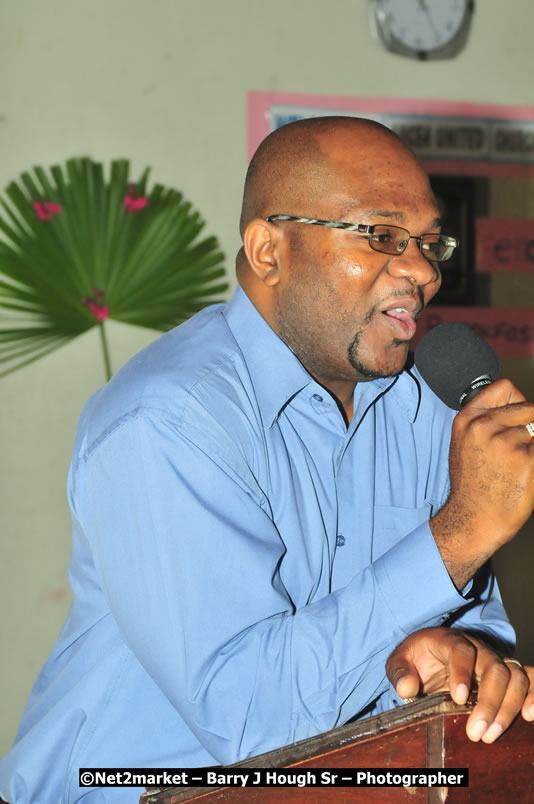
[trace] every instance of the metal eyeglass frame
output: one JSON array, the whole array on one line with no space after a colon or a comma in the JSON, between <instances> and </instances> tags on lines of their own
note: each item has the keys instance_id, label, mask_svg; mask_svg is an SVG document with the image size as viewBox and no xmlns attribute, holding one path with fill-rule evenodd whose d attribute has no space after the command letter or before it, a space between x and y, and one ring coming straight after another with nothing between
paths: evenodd
<instances>
[{"instance_id":1,"label":"metal eyeglass frame","mask_svg":"<svg viewBox=\"0 0 534 804\"><path fill-rule=\"evenodd\" d=\"M431 233L425 233L419 236L411 236L409 231L399 226L387 224L377 224L371 225L332 221L279 214L267 216L266 222L286 221L323 226L330 228L342 229L368 235L369 246L376 251L397 256L403 253L407 247L410 239L414 239L421 253L429 260L442 263L450 259L459 245L458 239L447 235ZM376 242L372 238L376 226L383 226L401 231L406 233L405 242L401 240L393 251L378 247ZM423 250L424 246L424 241L426 237L440 238L446 241L443 245L453 249L446 257L439 259L427 257Z\"/></svg>"}]
</instances>

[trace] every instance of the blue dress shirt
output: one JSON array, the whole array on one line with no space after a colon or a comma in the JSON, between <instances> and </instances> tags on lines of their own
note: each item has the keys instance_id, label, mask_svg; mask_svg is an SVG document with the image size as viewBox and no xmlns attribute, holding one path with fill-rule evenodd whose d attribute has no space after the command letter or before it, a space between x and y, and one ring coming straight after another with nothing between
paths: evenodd
<instances>
[{"instance_id":1,"label":"blue dress shirt","mask_svg":"<svg viewBox=\"0 0 534 804\"><path fill-rule=\"evenodd\" d=\"M453 412L438 401L415 370L355 386L354 415L348 430L333 398L314 380L238 288L229 304L209 307L135 356L86 405L79 424L68 486L74 526L70 578L75 600L54 648L33 688L13 748L0 764L0 794L10 802L134 802L141 788L79 788L79 767L189 767L233 762L332 729L364 710L370 715L399 703L385 675L385 661L396 645L415 629L442 624L481 629L510 645L514 637L490 572L458 593L450 579L428 527L428 518L443 505L448 493L448 449Z\"/></svg>"}]
</instances>

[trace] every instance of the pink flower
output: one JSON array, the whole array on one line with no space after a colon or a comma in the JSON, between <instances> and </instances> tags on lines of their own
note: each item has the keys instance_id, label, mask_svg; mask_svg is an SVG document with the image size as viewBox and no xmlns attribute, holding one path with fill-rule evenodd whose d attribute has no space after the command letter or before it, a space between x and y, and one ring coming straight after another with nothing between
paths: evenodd
<instances>
[{"instance_id":1,"label":"pink flower","mask_svg":"<svg viewBox=\"0 0 534 804\"><path fill-rule=\"evenodd\" d=\"M96 319L101 320L106 320L109 316L109 307L106 305L101 305L92 301L88 301L86 306L95 317Z\"/></svg>"},{"instance_id":2,"label":"pink flower","mask_svg":"<svg viewBox=\"0 0 534 804\"><path fill-rule=\"evenodd\" d=\"M91 289L95 295L89 298L83 299L82 302L93 315L96 319L101 321L107 319L109 316L109 307L103 303L104 297L104 292L99 288L95 287Z\"/></svg>"},{"instance_id":3,"label":"pink flower","mask_svg":"<svg viewBox=\"0 0 534 804\"><path fill-rule=\"evenodd\" d=\"M124 197L123 202L127 212L133 212L138 211L144 208L148 203L148 198L144 196L135 196L135 184L128 184L128 194Z\"/></svg>"},{"instance_id":4,"label":"pink flower","mask_svg":"<svg viewBox=\"0 0 534 804\"><path fill-rule=\"evenodd\" d=\"M61 206L55 202L39 201L35 201L32 205L40 220L45 221L49 220L53 215L58 214L61 210Z\"/></svg>"}]
</instances>

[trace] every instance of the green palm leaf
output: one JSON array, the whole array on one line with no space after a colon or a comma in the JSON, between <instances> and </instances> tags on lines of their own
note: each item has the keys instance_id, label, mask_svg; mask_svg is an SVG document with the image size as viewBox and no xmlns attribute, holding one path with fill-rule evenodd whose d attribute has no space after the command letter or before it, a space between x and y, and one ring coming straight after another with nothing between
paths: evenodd
<instances>
[{"instance_id":1,"label":"green palm leaf","mask_svg":"<svg viewBox=\"0 0 534 804\"><path fill-rule=\"evenodd\" d=\"M103 165L88 158L76 158L50 168L49 172L38 166L9 185L1 199L0 230L0 377L28 364L96 325L100 328L107 378L111 376L104 321L109 317L122 322L164 331L181 323L204 306L220 301L228 286L218 241L214 236L199 239L205 223L178 191L157 184L148 192L148 168L135 184L130 182L128 160L113 160L107 182Z\"/></svg>"}]
</instances>

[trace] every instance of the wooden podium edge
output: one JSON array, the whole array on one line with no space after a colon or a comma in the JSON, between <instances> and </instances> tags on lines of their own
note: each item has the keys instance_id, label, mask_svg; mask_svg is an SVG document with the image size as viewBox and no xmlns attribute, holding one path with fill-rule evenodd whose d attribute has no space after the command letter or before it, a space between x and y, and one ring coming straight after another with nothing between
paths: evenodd
<instances>
[{"instance_id":1,"label":"wooden podium edge","mask_svg":"<svg viewBox=\"0 0 534 804\"><path fill-rule=\"evenodd\" d=\"M434 754L432 760L436 762L435 767L442 767L441 751L436 747L443 744L443 723L439 716L445 715L470 713L476 700L472 695L465 705L456 704L447 693L436 693L364 720L350 722L331 731L225 766L209 766L224 768L278 768L295 766L312 756L316 759L333 751L386 733L390 734L407 726L427 721L427 738ZM160 794L165 793L169 796L174 796L173 801L177 803L222 789L225 785L215 785L208 787L177 787L147 788L147 792L141 795L138 804L158 804ZM433 728L438 731L432 733Z\"/></svg>"}]
</instances>

